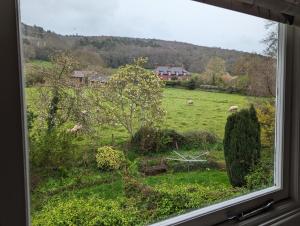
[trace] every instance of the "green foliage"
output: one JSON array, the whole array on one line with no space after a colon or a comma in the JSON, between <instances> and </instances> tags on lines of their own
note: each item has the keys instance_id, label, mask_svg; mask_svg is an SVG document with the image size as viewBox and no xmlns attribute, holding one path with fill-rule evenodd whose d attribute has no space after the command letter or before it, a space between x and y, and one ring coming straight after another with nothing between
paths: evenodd
<instances>
[{"instance_id":1,"label":"green foliage","mask_svg":"<svg viewBox=\"0 0 300 226\"><path fill-rule=\"evenodd\" d=\"M210 79L211 81L211 85L218 85L222 84L221 76L225 74L226 73L226 69L225 62L222 58L218 57L212 57L209 61L206 67L206 72L205 72Z\"/></svg>"},{"instance_id":2,"label":"green foliage","mask_svg":"<svg viewBox=\"0 0 300 226\"><path fill-rule=\"evenodd\" d=\"M122 151L116 150L111 147L107 146L104 146L97 149L96 158L97 165L99 169L106 171L116 170L121 169L122 165L123 166L125 159L124 153Z\"/></svg>"},{"instance_id":3,"label":"green foliage","mask_svg":"<svg viewBox=\"0 0 300 226\"><path fill-rule=\"evenodd\" d=\"M78 68L78 62L69 53L60 53L51 57L51 64L39 63L40 67L36 69L35 73L40 74L43 78L45 82L45 86L40 86L36 87L36 95L30 105L30 106L37 116L37 123L39 123L38 127L43 128L49 131L56 128L66 125L71 122L75 124L80 124L83 128L83 130L87 131L89 122L87 114L85 116L82 112L88 110L90 102L86 101L84 93L84 88L75 84L70 79L71 74Z\"/></svg>"},{"instance_id":4,"label":"green foliage","mask_svg":"<svg viewBox=\"0 0 300 226\"><path fill-rule=\"evenodd\" d=\"M257 114L259 121L261 125L261 142L264 146L269 148L273 150L275 138L275 120L276 116L275 101L273 100L267 100L257 104Z\"/></svg>"},{"instance_id":5,"label":"green foliage","mask_svg":"<svg viewBox=\"0 0 300 226\"><path fill-rule=\"evenodd\" d=\"M127 203L121 200L114 201L99 199L92 196L84 199L82 198L72 198L68 200L61 201L57 200L49 202L42 210L34 215L32 221L32 226L75 226L79 225L92 226L96 226L100 225L103 226L134 225L138 225L140 221L137 213L138 209Z\"/></svg>"},{"instance_id":6,"label":"green foliage","mask_svg":"<svg viewBox=\"0 0 300 226\"><path fill-rule=\"evenodd\" d=\"M27 109L26 115L27 117L27 127L29 131L32 129L34 121L36 118L37 117L34 113L34 112Z\"/></svg>"},{"instance_id":7,"label":"green foliage","mask_svg":"<svg viewBox=\"0 0 300 226\"><path fill-rule=\"evenodd\" d=\"M257 118L255 109L254 109L253 105L248 109L244 109L238 112L233 114L228 117L225 129L224 141L224 151L228 174L230 181L233 186L242 186L246 184L245 178L249 173L255 167L258 162L260 158L261 145L260 138L260 124Z\"/></svg>"},{"instance_id":8,"label":"green foliage","mask_svg":"<svg viewBox=\"0 0 300 226\"><path fill-rule=\"evenodd\" d=\"M121 178L119 174L112 174L112 172L102 172L100 175L98 170L74 168L67 171L66 175L60 176L47 176L43 182L32 192L32 224L35 226L60 225L127 225L126 221L130 225L147 225L156 221L169 217L170 215L183 213L191 209L205 206L243 194L244 190L239 188L232 188L228 182L228 178L225 172L215 170L199 171L171 174L165 174L161 175L135 179L131 177L125 177ZM94 224L99 218L103 219L98 224Z\"/></svg>"},{"instance_id":9,"label":"green foliage","mask_svg":"<svg viewBox=\"0 0 300 226\"><path fill-rule=\"evenodd\" d=\"M155 128L143 127L136 132L131 140L131 147L136 150L136 151L141 153L156 152L158 151L160 147L160 143L159 130Z\"/></svg>"},{"instance_id":10,"label":"green foliage","mask_svg":"<svg viewBox=\"0 0 300 226\"><path fill-rule=\"evenodd\" d=\"M102 122L115 125L120 125L127 130L127 131L132 137L136 131L143 126L150 127L157 126L163 121L165 113L162 107L162 101L163 83L157 75L150 71L145 69L144 66L146 64L147 60L143 58L138 58L133 64L124 66L118 69L116 73L112 75L107 84L99 88L96 93L92 91L91 95L96 98L97 112Z\"/></svg>"},{"instance_id":11,"label":"green foliage","mask_svg":"<svg viewBox=\"0 0 300 226\"><path fill-rule=\"evenodd\" d=\"M187 43L184 45L175 41L167 41L148 39L144 39L120 37L85 37L79 36L75 38L72 36L61 36L51 32L47 32L41 28L24 25L24 37L25 55L26 59L46 58L50 49L52 53L55 51L64 51L70 49L77 52L88 51L93 55L97 55L102 58L107 66L113 68L117 68L123 65L132 63L134 58L141 56L149 56L149 61L147 64L147 68L154 69L158 62L162 65L176 65L180 66L183 64L188 71L193 72L203 72L209 60L216 56L222 57L226 62L226 69L231 73L234 63L239 57L251 55L251 54L237 51L191 45ZM45 43L46 47L39 47L35 44L36 42ZM36 52L40 52L41 50L45 52L44 54L38 53L36 57ZM94 60L89 63L96 63Z\"/></svg>"},{"instance_id":12,"label":"green foliage","mask_svg":"<svg viewBox=\"0 0 300 226\"><path fill-rule=\"evenodd\" d=\"M273 158L269 157L269 158L262 159L252 171L246 177L246 182L247 188L251 190L255 190L269 187L273 185L274 171L274 167Z\"/></svg>"},{"instance_id":13,"label":"green foliage","mask_svg":"<svg viewBox=\"0 0 300 226\"><path fill-rule=\"evenodd\" d=\"M196 80L193 78L192 78L188 80L185 85L186 85L187 89L192 90L196 89Z\"/></svg>"},{"instance_id":14,"label":"green foliage","mask_svg":"<svg viewBox=\"0 0 300 226\"><path fill-rule=\"evenodd\" d=\"M30 132L30 152L29 154L31 167L36 168L53 169L66 168L74 165L79 157L77 152L79 147L74 143L75 138L74 135L66 131L67 130L62 128L60 129L57 128L50 131L41 130L37 128Z\"/></svg>"},{"instance_id":15,"label":"green foliage","mask_svg":"<svg viewBox=\"0 0 300 226\"><path fill-rule=\"evenodd\" d=\"M219 138L214 134L210 132L204 131L198 131L194 130L196 131L190 131L183 133L183 135L185 138L186 145L190 147L200 147L207 144L214 144L218 142L219 140Z\"/></svg>"},{"instance_id":16,"label":"green foliage","mask_svg":"<svg viewBox=\"0 0 300 226\"><path fill-rule=\"evenodd\" d=\"M136 132L131 140L131 144L132 148L138 152L143 153L148 153L168 150L176 148L176 145L180 145L185 143L185 138L174 130L166 129L163 130L155 128L143 127L141 129Z\"/></svg>"},{"instance_id":17,"label":"green foliage","mask_svg":"<svg viewBox=\"0 0 300 226\"><path fill-rule=\"evenodd\" d=\"M179 80L167 80L166 82L165 80L165 85L166 87L170 87L175 88L173 87L178 87L182 86L182 82Z\"/></svg>"}]
</instances>

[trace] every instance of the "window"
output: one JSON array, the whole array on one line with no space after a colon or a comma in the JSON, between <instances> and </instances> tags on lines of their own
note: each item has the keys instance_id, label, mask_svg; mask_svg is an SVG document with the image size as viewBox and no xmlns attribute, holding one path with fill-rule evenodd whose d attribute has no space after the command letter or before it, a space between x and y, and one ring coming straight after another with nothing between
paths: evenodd
<instances>
[{"instance_id":1,"label":"window","mask_svg":"<svg viewBox=\"0 0 300 226\"><path fill-rule=\"evenodd\" d=\"M246 211L257 205L264 204L264 202L272 200L276 202L290 197L288 187L289 189L289 181L286 176L289 172L279 164L275 165L280 167L275 170L277 173L275 179L275 187L272 187L244 196L209 207L205 209L195 210L195 212L191 212L169 220L161 224L171 224L175 222L187 222L185 221L193 222L190 220L199 221L205 219L206 223L209 224L217 223L237 214L242 210ZM288 120L279 120L279 123L284 121L284 124L278 124L276 128L279 132L277 134L286 136L282 140L280 136L277 140L277 145L283 145L285 152L283 152L284 158L280 156L281 152L277 152L279 158L275 159L279 162L283 159L286 161L283 166L289 166L289 163L292 164L291 157L293 153L285 150L294 150L292 146L288 145L294 144L292 138L290 141L290 128L293 128ZM291 100L289 100L291 89L279 89L285 87L292 87L290 81L291 77L285 76L283 81L277 82L282 85L278 90L279 96L284 97L283 101L278 104L276 109L282 109L278 115L286 119L291 118L294 120L294 115L290 113ZM287 40L287 46L285 46L284 42L281 42L281 48L279 49L290 51L289 46L292 43L291 36L285 39L285 34L291 35L291 30L287 31L281 29L280 40L283 41ZM288 74L289 67L285 67L285 56L281 50L281 53L279 63L282 74ZM80 180L89 179L88 177L79 177L76 183L81 184L86 183ZM28 119L34 119L34 113L28 112ZM69 130L79 130L81 125L76 125ZM65 172L58 168L51 169L56 171L60 174ZM84 118L86 113L84 111L80 111L81 117ZM75 205L78 203L85 201L79 200L74 200ZM112 135L111 139L112 143L116 138ZM48 122L50 126L53 121L49 120ZM73 182L71 178L70 182L71 188ZM59 133L55 138L57 137L61 138ZM52 181L48 181L50 187ZM179 193L176 197L176 198L180 197ZM68 204L72 206L72 202ZM59 177L65 175L58 175ZM57 183L55 180L53 184ZM238 209L240 211L233 211ZM231 211L230 215L227 214ZM289 58L291 55L287 55ZM95 181L91 181L93 184ZM97 198L95 201L99 201ZM99 178L100 180L104 178ZM110 217L115 217L115 215ZM294 109L293 105L292 109Z\"/></svg>"}]
</instances>

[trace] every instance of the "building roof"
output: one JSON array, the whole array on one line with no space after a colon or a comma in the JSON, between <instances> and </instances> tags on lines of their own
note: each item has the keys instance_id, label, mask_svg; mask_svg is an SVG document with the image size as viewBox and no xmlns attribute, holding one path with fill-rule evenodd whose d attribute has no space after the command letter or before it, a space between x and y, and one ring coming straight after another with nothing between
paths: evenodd
<instances>
[{"instance_id":1,"label":"building roof","mask_svg":"<svg viewBox=\"0 0 300 226\"><path fill-rule=\"evenodd\" d=\"M93 75L92 77L91 75L88 79L89 81L94 82L107 82L109 78L108 76Z\"/></svg>"},{"instance_id":2,"label":"building roof","mask_svg":"<svg viewBox=\"0 0 300 226\"><path fill-rule=\"evenodd\" d=\"M172 75L176 75L177 74L181 75L185 74L189 74L189 72L182 67L176 67L162 66L158 66L155 70L156 73L159 73L168 74L170 71Z\"/></svg>"},{"instance_id":3,"label":"building roof","mask_svg":"<svg viewBox=\"0 0 300 226\"><path fill-rule=\"evenodd\" d=\"M83 78L95 75L97 74L97 72L91 71L77 71L79 70L73 72L72 77L77 78Z\"/></svg>"}]
</instances>

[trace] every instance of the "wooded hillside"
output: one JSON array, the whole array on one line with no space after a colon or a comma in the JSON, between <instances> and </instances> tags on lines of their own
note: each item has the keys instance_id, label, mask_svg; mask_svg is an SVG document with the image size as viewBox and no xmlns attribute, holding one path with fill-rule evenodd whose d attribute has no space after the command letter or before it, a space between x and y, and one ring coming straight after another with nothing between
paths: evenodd
<instances>
[{"instance_id":1,"label":"wooded hillside","mask_svg":"<svg viewBox=\"0 0 300 226\"><path fill-rule=\"evenodd\" d=\"M68 50L80 58L81 63L89 65L98 65L112 68L116 68L127 63L132 63L134 58L143 57L149 57L147 68L154 68L159 65L165 65L176 66L181 65L191 72L203 72L210 58L217 56L223 58L226 63L226 69L230 74L234 69L234 63L241 57L256 55L248 53L232 50L199 46L191 44L173 41L167 41L152 39L147 39L120 37L100 36L91 36L89 37L76 35L68 36L60 35L50 31L46 31L40 27L22 24L23 36L24 54L26 60L48 60L49 56L53 52L61 50Z\"/></svg>"}]
</instances>

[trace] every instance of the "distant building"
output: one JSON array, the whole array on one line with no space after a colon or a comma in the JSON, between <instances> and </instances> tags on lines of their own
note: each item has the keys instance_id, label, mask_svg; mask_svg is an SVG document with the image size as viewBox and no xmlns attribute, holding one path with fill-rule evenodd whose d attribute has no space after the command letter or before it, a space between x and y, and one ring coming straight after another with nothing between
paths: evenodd
<instances>
[{"instance_id":1,"label":"distant building","mask_svg":"<svg viewBox=\"0 0 300 226\"><path fill-rule=\"evenodd\" d=\"M103 75L99 75L97 72L93 71L74 71L71 77L76 83L81 84L86 84L101 83L105 83L108 81L108 77Z\"/></svg>"},{"instance_id":2,"label":"distant building","mask_svg":"<svg viewBox=\"0 0 300 226\"><path fill-rule=\"evenodd\" d=\"M109 79L108 76L94 75L88 78L88 80L89 84L102 83L106 83L108 80Z\"/></svg>"},{"instance_id":3,"label":"distant building","mask_svg":"<svg viewBox=\"0 0 300 226\"><path fill-rule=\"evenodd\" d=\"M182 80L186 80L190 74L189 72L182 67L175 67L163 66L159 66L153 71L163 80L177 80L175 79Z\"/></svg>"}]
</instances>

